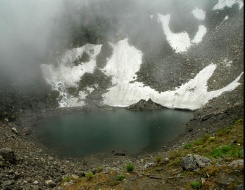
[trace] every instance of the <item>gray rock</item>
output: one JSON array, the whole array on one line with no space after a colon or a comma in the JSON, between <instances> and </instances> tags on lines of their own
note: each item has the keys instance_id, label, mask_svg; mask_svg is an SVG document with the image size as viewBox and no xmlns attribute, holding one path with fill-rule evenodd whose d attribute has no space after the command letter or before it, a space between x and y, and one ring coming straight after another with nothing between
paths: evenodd
<instances>
[{"instance_id":1,"label":"gray rock","mask_svg":"<svg viewBox=\"0 0 245 190\"><path fill-rule=\"evenodd\" d=\"M71 177L76 180L79 179L79 176L74 174L72 174Z\"/></svg>"},{"instance_id":2,"label":"gray rock","mask_svg":"<svg viewBox=\"0 0 245 190\"><path fill-rule=\"evenodd\" d=\"M233 182L234 182L235 179L232 177L228 176L224 174L220 174L222 175L218 175L216 178L216 182L219 186L219 187L223 189L227 189L228 186Z\"/></svg>"},{"instance_id":3,"label":"gray rock","mask_svg":"<svg viewBox=\"0 0 245 190\"><path fill-rule=\"evenodd\" d=\"M15 154L13 150L9 148L4 148L0 149L0 156L2 156L2 158L6 161L11 162L9 163L14 163L16 162L16 158Z\"/></svg>"},{"instance_id":4,"label":"gray rock","mask_svg":"<svg viewBox=\"0 0 245 190\"><path fill-rule=\"evenodd\" d=\"M53 180L46 180L45 183L46 185L52 188L53 188L57 185L56 184Z\"/></svg>"},{"instance_id":5,"label":"gray rock","mask_svg":"<svg viewBox=\"0 0 245 190\"><path fill-rule=\"evenodd\" d=\"M166 108L161 105L154 102L150 99L148 99L148 101L141 99L140 101L127 107L126 109L129 110L137 111L150 110L156 110L163 109Z\"/></svg>"},{"instance_id":6,"label":"gray rock","mask_svg":"<svg viewBox=\"0 0 245 190\"><path fill-rule=\"evenodd\" d=\"M29 127L25 127L24 129L23 127L23 134L26 136L30 135L32 132L30 128Z\"/></svg>"},{"instance_id":7,"label":"gray rock","mask_svg":"<svg viewBox=\"0 0 245 190\"><path fill-rule=\"evenodd\" d=\"M212 114L206 114L208 115L204 115L201 117L201 121L204 121L209 119L215 115Z\"/></svg>"},{"instance_id":8,"label":"gray rock","mask_svg":"<svg viewBox=\"0 0 245 190\"><path fill-rule=\"evenodd\" d=\"M211 162L211 160L205 157L199 155L195 155L193 156L196 162L198 167L201 168L203 168L209 166Z\"/></svg>"},{"instance_id":9,"label":"gray rock","mask_svg":"<svg viewBox=\"0 0 245 190\"><path fill-rule=\"evenodd\" d=\"M182 158L181 163L181 167L182 165L183 170L194 171L207 166L210 165L211 161L211 160L205 157L198 155L194 155L188 154L186 157Z\"/></svg>"},{"instance_id":10,"label":"gray rock","mask_svg":"<svg viewBox=\"0 0 245 190\"><path fill-rule=\"evenodd\" d=\"M228 166L234 169L236 169L240 167L243 168L244 166L244 160L242 159L238 160L235 160L231 162Z\"/></svg>"},{"instance_id":11,"label":"gray rock","mask_svg":"<svg viewBox=\"0 0 245 190\"><path fill-rule=\"evenodd\" d=\"M33 183L35 185L37 185L39 183L36 179Z\"/></svg>"},{"instance_id":12,"label":"gray rock","mask_svg":"<svg viewBox=\"0 0 245 190\"><path fill-rule=\"evenodd\" d=\"M234 190L244 190L244 183L243 183L239 185L235 187L234 186Z\"/></svg>"},{"instance_id":13,"label":"gray rock","mask_svg":"<svg viewBox=\"0 0 245 190\"><path fill-rule=\"evenodd\" d=\"M150 167L155 166L155 163L146 163L143 168L144 170Z\"/></svg>"},{"instance_id":14,"label":"gray rock","mask_svg":"<svg viewBox=\"0 0 245 190\"><path fill-rule=\"evenodd\" d=\"M2 184L2 188L5 189L10 189L8 187L14 184L14 180L6 180L8 181L3 181Z\"/></svg>"},{"instance_id":15,"label":"gray rock","mask_svg":"<svg viewBox=\"0 0 245 190\"><path fill-rule=\"evenodd\" d=\"M15 127L13 127L12 126L11 131L17 135L19 135L19 133Z\"/></svg>"}]
</instances>

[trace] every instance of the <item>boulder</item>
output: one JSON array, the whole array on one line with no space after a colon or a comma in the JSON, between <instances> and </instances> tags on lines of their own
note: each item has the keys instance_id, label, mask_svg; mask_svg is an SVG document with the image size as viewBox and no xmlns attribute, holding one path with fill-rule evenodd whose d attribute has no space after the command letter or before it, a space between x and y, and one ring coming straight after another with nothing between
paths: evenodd
<instances>
[{"instance_id":1,"label":"boulder","mask_svg":"<svg viewBox=\"0 0 245 190\"><path fill-rule=\"evenodd\" d=\"M15 154L13 150L9 148L4 148L0 149L0 156L6 161L7 161L11 163L15 163L16 162L16 158Z\"/></svg>"},{"instance_id":2,"label":"boulder","mask_svg":"<svg viewBox=\"0 0 245 190\"><path fill-rule=\"evenodd\" d=\"M230 163L229 166L230 167L233 169L237 169L245 167L244 166L244 160L242 159L238 160L235 160Z\"/></svg>"},{"instance_id":3,"label":"boulder","mask_svg":"<svg viewBox=\"0 0 245 190\"><path fill-rule=\"evenodd\" d=\"M203 168L210 165L211 161L211 160L205 157L198 155L194 155L188 154L186 157L182 158L181 163L181 167L182 165L183 170L193 171L198 170L201 168Z\"/></svg>"}]
</instances>

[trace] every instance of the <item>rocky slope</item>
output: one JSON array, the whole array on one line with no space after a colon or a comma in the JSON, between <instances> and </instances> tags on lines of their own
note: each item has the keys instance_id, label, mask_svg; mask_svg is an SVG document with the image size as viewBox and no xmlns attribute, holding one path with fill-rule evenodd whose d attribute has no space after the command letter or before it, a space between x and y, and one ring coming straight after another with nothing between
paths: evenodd
<instances>
[{"instance_id":1,"label":"rocky slope","mask_svg":"<svg viewBox=\"0 0 245 190\"><path fill-rule=\"evenodd\" d=\"M243 178L243 173L244 167L242 159L244 155L243 150L243 118L229 125L224 124L221 129L210 127L215 127L215 125L206 125L206 129L212 129L209 132L197 129L192 129L199 132L200 139L195 135L190 138L181 139L175 142L174 146L169 145L159 152L131 157L121 153L115 153L90 155L75 159L73 158L59 158L45 147L30 137L34 131L30 128L17 128L17 126L0 124L1 147L0 150L0 185L1 189L31 189L78 189L80 188L93 189L153 189L159 188L170 189L241 189L244 187ZM126 165L131 162L136 168L131 172L126 171ZM91 172L92 180L86 175Z\"/></svg>"}]
</instances>

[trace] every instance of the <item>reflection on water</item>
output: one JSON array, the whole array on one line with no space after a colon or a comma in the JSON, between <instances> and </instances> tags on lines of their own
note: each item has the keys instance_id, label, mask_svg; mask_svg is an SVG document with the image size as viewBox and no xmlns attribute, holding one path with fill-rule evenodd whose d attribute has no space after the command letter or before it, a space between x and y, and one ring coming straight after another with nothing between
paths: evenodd
<instances>
[{"instance_id":1,"label":"reflection on water","mask_svg":"<svg viewBox=\"0 0 245 190\"><path fill-rule=\"evenodd\" d=\"M38 139L49 148L57 150L62 156L76 156L93 153L117 151L116 152L124 151L131 154L137 154L143 151L154 151L160 149L165 143L175 139L179 135L183 133L185 129L185 123L189 121L193 116L192 112L173 110L169 110L136 112L128 111L123 109L119 109L115 111L102 111L87 113L79 113L68 115L53 119L41 125L38 134Z\"/></svg>"}]
</instances>

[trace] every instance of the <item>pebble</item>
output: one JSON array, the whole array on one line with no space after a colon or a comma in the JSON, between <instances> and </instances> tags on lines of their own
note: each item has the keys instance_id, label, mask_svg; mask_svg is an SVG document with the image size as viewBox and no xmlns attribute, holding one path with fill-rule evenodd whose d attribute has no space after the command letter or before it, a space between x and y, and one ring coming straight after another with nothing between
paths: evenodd
<instances>
[{"instance_id":1,"label":"pebble","mask_svg":"<svg viewBox=\"0 0 245 190\"><path fill-rule=\"evenodd\" d=\"M52 188L56 186L55 182L52 180L46 180L45 183L46 185Z\"/></svg>"},{"instance_id":2,"label":"pebble","mask_svg":"<svg viewBox=\"0 0 245 190\"><path fill-rule=\"evenodd\" d=\"M10 130L13 130L11 131L17 135L19 134L16 128L14 127Z\"/></svg>"},{"instance_id":3,"label":"pebble","mask_svg":"<svg viewBox=\"0 0 245 190\"><path fill-rule=\"evenodd\" d=\"M36 179L33 183L33 184L37 185L39 183Z\"/></svg>"}]
</instances>

